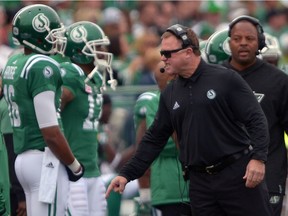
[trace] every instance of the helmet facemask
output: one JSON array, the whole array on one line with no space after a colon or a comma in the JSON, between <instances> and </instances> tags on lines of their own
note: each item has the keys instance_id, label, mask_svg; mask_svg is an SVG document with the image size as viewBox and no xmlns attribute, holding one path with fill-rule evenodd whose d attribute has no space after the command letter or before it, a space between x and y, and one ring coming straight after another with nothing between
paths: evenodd
<instances>
[{"instance_id":1,"label":"helmet facemask","mask_svg":"<svg viewBox=\"0 0 288 216\"><path fill-rule=\"evenodd\" d=\"M109 66L111 69L113 54L105 51L105 47L103 46L106 46L110 44L108 38L101 39L99 40L95 40L89 41L87 42L86 38L82 38L85 43L85 45L82 50L82 53L86 55L94 58L94 63L95 67L98 67L101 72L104 72L103 69L106 70Z\"/></svg>"},{"instance_id":2,"label":"helmet facemask","mask_svg":"<svg viewBox=\"0 0 288 216\"><path fill-rule=\"evenodd\" d=\"M276 67L282 55L282 54L278 39L274 36L271 35L267 33L264 33L265 37L265 41L266 45L260 52L260 53L257 57L268 62L274 64Z\"/></svg>"},{"instance_id":3,"label":"helmet facemask","mask_svg":"<svg viewBox=\"0 0 288 216\"><path fill-rule=\"evenodd\" d=\"M117 83L117 82L113 77L113 73L111 65L112 65L113 54L105 51L102 51L106 49L102 46L108 45L110 44L109 40L106 36L105 38L98 40L94 40L87 42L85 37L84 39L83 37L83 41L85 41L85 45L82 50L82 54L83 53L87 56L93 57L94 59L94 63L95 67L88 77L92 77L95 72L93 74L93 71L98 71L102 72L103 76L103 89L106 90L106 71L109 73L110 79L108 82L113 90L115 90Z\"/></svg>"},{"instance_id":4,"label":"helmet facemask","mask_svg":"<svg viewBox=\"0 0 288 216\"><path fill-rule=\"evenodd\" d=\"M65 34L65 28L63 24L61 22L61 27L59 28L54 29L50 31L47 32L49 32L45 39L47 41L53 45L52 52L54 53L58 53L64 56L65 49L67 44L67 39L64 34Z\"/></svg>"}]
</instances>

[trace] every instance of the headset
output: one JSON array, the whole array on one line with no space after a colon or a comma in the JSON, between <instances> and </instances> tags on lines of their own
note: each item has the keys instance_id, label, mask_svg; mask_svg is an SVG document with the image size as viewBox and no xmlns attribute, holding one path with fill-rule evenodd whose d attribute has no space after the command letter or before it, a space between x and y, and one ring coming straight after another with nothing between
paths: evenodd
<instances>
[{"instance_id":1,"label":"headset","mask_svg":"<svg viewBox=\"0 0 288 216\"><path fill-rule=\"evenodd\" d=\"M182 48L187 48L185 47L191 46L192 48L199 49L199 46L195 46L190 39L187 34L187 27L184 26L179 24L175 24L166 29L166 32L170 32L171 33L175 36L182 41ZM165 72L165 68L160 68L160 72L163 73Z\"/></svg>"},{"instance_id":2,"label":"headset","mask_svg":"<svg viewBox=\"0 0 288 216\"><path fill-rule=\"evenodd\" d=\"M245 20L251 23L256 27L258 34L258 50L262 50L266 45L265 41L265 37L263 28L259 22L259 20L253 17L245 15L243 15L238 17L233 20L232 21L229 25L228 36L231 37L231 31L234 26L234 25L243 20Z\"/></svg>"},{"instance_id":3,"label":"headset","mask_svg":"<svg viewBox=\"0 0 288 216\"><path fill-rule=\"evenodd\" d=\"M182 48L185 48L189 46L195 47L192 43L192 42L189 38L187 34L187 27L183 26L179 24L175 24L171 26L165 31L170 32L174 35L179 39L182 41Z\"/></svg>"}]
</instances>

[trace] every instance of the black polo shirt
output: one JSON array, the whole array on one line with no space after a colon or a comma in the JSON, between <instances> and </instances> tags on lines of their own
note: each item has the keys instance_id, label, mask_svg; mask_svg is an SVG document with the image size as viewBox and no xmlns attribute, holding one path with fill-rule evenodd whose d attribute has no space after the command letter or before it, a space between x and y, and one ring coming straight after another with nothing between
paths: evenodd
<instances>
[{"instance_id":1,"label":"black polo shirt","mask_svg":"<svg viewBox=\"0 0 288 216\"><path fill-rule=\"evenodd\" d=\"M243 150L251 144L254 148L252 158L266 161L269 138L266 118L252 91L245 81L234 71L218 65L209 65L202 60L195 73L191 77L187 79L180 77L168 85L161 95L157 114L153 123L144 136L134 157L121 170L120 175L124 176L129 180L136 179L143 175L145 171L159 154L174 130L176 130L180 146L180 160L183 165L198 166L208 166L217 163L227 156Z\"/></svg>"}]
</instances>

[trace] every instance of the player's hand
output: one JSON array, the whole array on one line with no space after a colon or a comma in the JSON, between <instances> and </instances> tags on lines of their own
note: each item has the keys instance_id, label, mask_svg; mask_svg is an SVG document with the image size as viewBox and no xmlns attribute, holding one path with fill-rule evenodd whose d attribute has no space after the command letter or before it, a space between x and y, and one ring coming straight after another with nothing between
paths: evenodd
<instances>
[{"instance_id":1,"label":"player's hand","mask_svg":"<svg viewBox=\"0 0 288 216\"><path fill-rule=\"evenodd\" d=\"M25 201L21 201L19 202L18 203L18 207L16 211L17 216L27 216L26 207L26 202Z\"/></svg>"},{"instance_id":2,"label":"player's hand","mask_svg":"<svg viewBox=\"0 0 288 216\"><path fill-rule=\"evenodd\" d=\"M263 181L265 173L265 164L261 161L253 159L251 159L246 168L246 172L244 177L242 178L246 180L246 184L245 184L247 188L253 188L255 187Z\"/></svg>"},{"instance_id":3,"label":"player's hand","mask_svg":"<svg viewBox=\"0 0 288 216\"><path fill-rule=\"evenodd\" d=\"M80 171L76 173L72 172L68 167L69 166L65 166L66 170L68 175L69 181L75 182L79 180L84 174L85 170L84 166L80 163L81 167Z\"/></svg>"},{"instance_id":4,"label":"player's hand","mask_svg":"<svg viewBox=\"0 0 288 216\"><path fill-rule=\"evenodd\" d=\"M106 192L106 198L108 198L112 190L114 190L114 192L120 192L118 193L122 194L124 190L126 185L128 182L126 178L121 176L118 176L114 178L111 182Z\"/></svg>"}]
</instances>

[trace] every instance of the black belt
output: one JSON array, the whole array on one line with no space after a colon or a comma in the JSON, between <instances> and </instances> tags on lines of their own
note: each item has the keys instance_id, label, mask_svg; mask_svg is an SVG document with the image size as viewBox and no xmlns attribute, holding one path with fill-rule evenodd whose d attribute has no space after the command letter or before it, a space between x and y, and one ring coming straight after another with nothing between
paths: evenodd
<instances>
[{"instance_id":1,"label":"black belt","mask_svg":"<svg viewBox=\"0 0 288 216\"><path fill-rule=\"evenodd\" d=\"M229 156L222 161L217 163L216 164L204 167L198 166L189 166L189 170L191 171L203 173L212 174L216 174L225 168L232 164L243 156L248 154L252 149L251 145L250 147L242 151Z\"/></svg>"}]
</instances>

